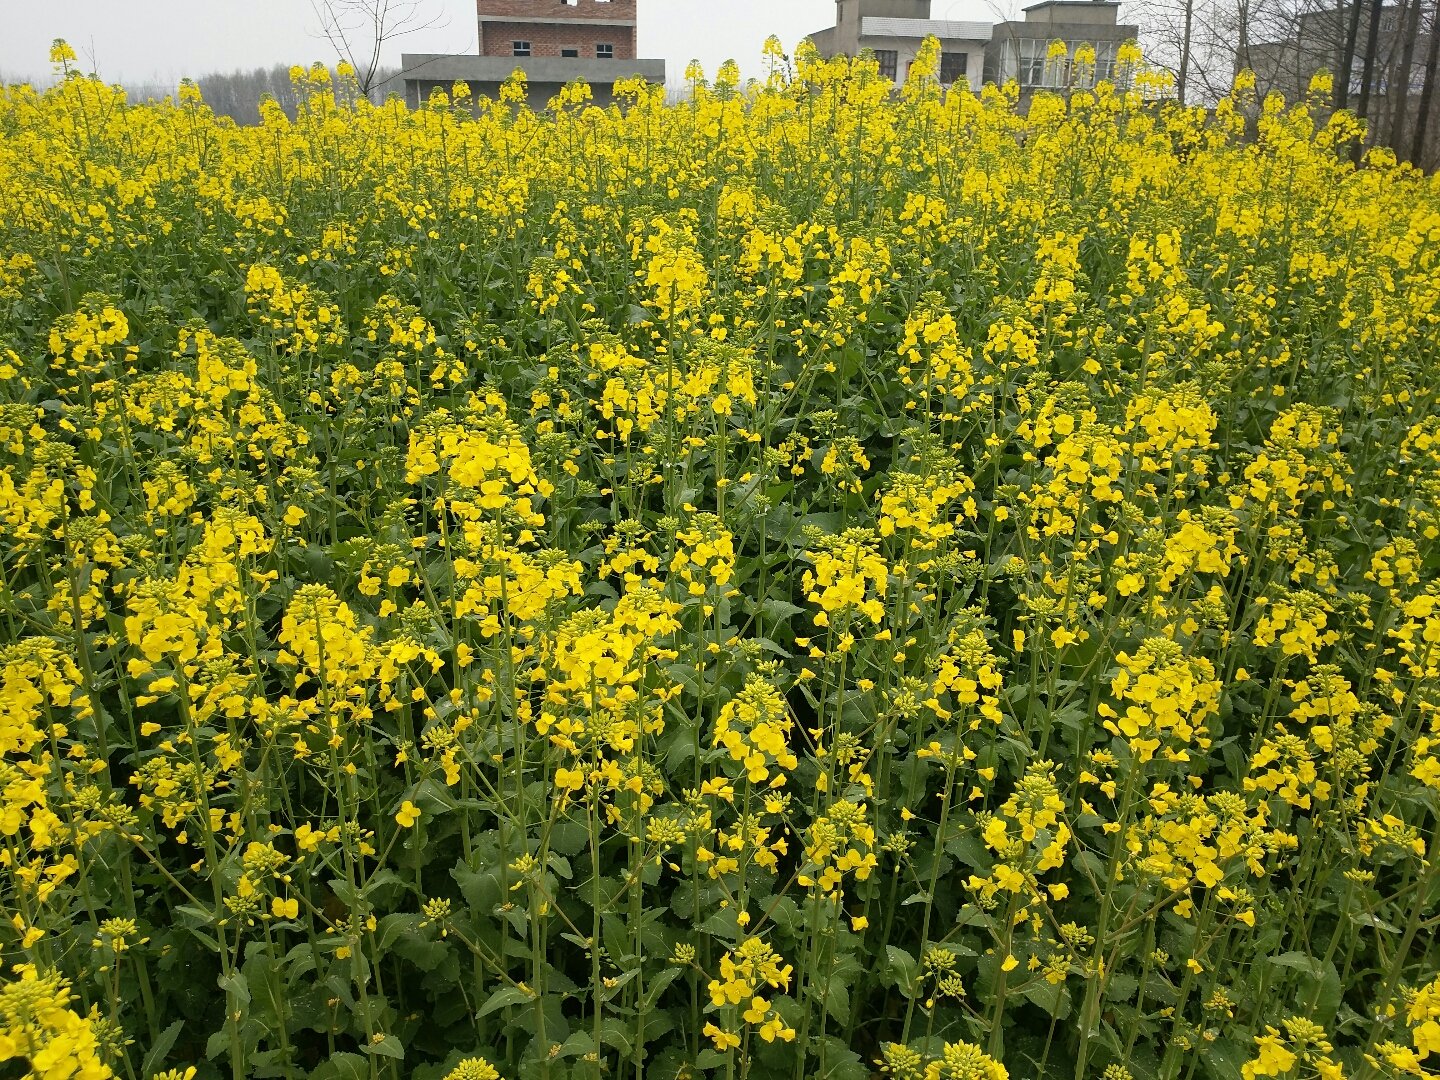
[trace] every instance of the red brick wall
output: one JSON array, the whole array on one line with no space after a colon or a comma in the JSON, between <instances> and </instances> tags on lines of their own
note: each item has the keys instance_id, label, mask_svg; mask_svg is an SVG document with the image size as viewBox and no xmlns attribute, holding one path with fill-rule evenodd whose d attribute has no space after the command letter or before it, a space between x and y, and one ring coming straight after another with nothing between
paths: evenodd
<instances>
[{"instance_id":1,"label":"red brick wall","mask_svg":"<svg viewBox=\"0 0 1440 1080\"><path fill-rule=\"evenodd\" d=\"M562 49L576 48L582 58L596 58L596 43L608 43L614 46L614 58L619 59L636 59L635 28L629 27L511 23L482 23L481 56L513 56L513 41L526 40L531 43L531 56L559 57Z\"/></svg>"},{"instance_id":2,"label":"red brick wall","mask_svg":"<svg viewBox=\"0 0 1440 1080\"><path fill-rule=\"evenodd\" d=\"M635 26L624 27L597 25L608 20L636 20L638 0L579 0L573 5L557 0L477 0L477 10L480 21L480 54L490 56L512 56L515 40L530 40L532 56L560 56L562 49L575 48L583 58L596 58L596 43L613 44L615 59L633 59L637 56ZM565 19L572 25L557 25L546 23L488 22L486 17Z\"/></svg>"},{"instance_id":3,"label":"red brick wall","mask_svg":"<svg viewBox=\"0 0 1440 1080\"><path fill-rule=\"evenodd\" d=\"M573 5L563 3L559 0L476 0L479 17L492 16L559 18L579 20L590 19L611 19L634 20L637 16L637 0L580 0Z\"/></svg>"}]
</instances>

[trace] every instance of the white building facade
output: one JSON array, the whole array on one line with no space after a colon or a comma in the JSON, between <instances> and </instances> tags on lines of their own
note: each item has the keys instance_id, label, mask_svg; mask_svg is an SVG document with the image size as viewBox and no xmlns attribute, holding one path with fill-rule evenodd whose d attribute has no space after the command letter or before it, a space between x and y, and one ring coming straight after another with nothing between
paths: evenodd
<instances>
[{"instance_id":1,"label":"white building facade","mask_svg":"<svg viewBox=\"0 0 1440 1080\"><path fill-rule=\"evenodd\" d=\"M903 83L924 39L931 36L938 38L941 46L940 82L946 86L967 82L973 91L982 86L985 49L991 35L991 26L985 23L941 20L865 16L861 21L859 48L872 50L879 64L882 76Z\"/></svg>"},{"instance_id":2,"label":"white building facade","mask_svg":"<svg viewBox=\"0 0 1440 1080\"><path fill-rule=\"evenodd\" d=\"M1118 23L1118 0L1041 0L1025 8L1023 19L992 23L930 19L931 0L836 0L836 25L812 34L810 39L822 56L857 55L869 49L878 61L881 75L902 84L923 40L933 35L942 43L940 82L945 85L967 84L977 91L987 82L1018 82L1023 99L1038 89L1084 86L1113 76L1119 46L1137 37L1138 26ZM1094 63L1072 71L1072 58L1082 45L1094 50ZM1065 57L1049 57L1050 45L1057 40L1065 42Z\"/></svg>"}]
</instances>

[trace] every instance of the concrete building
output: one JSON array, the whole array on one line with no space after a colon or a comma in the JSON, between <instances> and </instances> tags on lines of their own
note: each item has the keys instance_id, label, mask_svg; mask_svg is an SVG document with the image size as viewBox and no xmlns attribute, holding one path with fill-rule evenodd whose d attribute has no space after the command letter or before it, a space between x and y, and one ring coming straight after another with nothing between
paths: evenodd
<instances>
[{"instance_id":1,"label":"concrete building","mask_svg":"<svg viewBox=\"0 0 1440 1080\"><path fill-rule=\"evenodd\" d=\"M1014 79L1020 87L1022 103L1037 90L1093 85L1095 81L1113 79L1119 46L1138 37L1139 26L1118 23L1119 3L1114 0L1042 0L1023 9L1023 19L996 23L986 55L985 80L1002 84ZM1071 59L1082 44L1095 49L1094 70L1073 71ZM1067 49L1067 59L1048 60L1050 44L1063 39Z\"/></svg>"},{"instance_id":2,"label":"concrete building","mask_svg":"<svg viewBox=\"0 0 1440 1080\"><path fill-rule=\"evenodd\" d=\"M857 55L867 48L874 53L884 77L903 82L923 40L932 35L942 44L940 81L947 86L964 80L975 90L982 85L985 49L992 33L989 23L931 19L930 0L836 0L836 24L809 36L822 56Z\"/></svg>"},{"instance_id":3,"label":"concrete building","mask_svg":"<svg viewBox=\"0 0 1440 1080\"><path fill-rule=\"evenodd\" d=\"M582 79L589 84L597 104L609 103L614 81L639 75L651 83L665 83L665 61L637 59L638 0L477 0L478 54L407 54L401 57L406 101L417 109L437 87L448 91L455 81L465 81L476 96L497 97L501 83L517 69L525 71L532 107L541 107L567 83Z\"/></svg>"},{"instance_id":4,"label":"concrete building","mask_svg":"<svg viewBox=\"0 0 1440 1080\"><path fill-rule=\"evenodd\" d=\"M1118 46L1138 36L1138 25L1118 23L1117 0L1043 0L1024 9L1024 18L994 24L930 19L930 0L836 0L836 25L811 35L811 40L823 56L856 55L866 48L873 51L885 76L902 82L923 38L932 35L940 39L942 51L940 79L947 86L964 79L975 90L988 81L1002 83L1014 79L1019 83L1024 101L1037 89L1065 87L1113 77ZM1063 38L1070 56L1084 43L1096 49L1094 72L1072 72L1069 61L1051 61L1046 58L1052 41Z\"/></svg>"}]
</instances>

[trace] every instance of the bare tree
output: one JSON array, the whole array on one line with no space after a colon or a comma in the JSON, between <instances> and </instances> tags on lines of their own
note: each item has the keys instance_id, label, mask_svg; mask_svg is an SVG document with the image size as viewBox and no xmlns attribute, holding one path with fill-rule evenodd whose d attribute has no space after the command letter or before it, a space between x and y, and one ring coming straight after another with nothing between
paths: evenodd
<instances>
[{"instance_id":1,"label":"bare tree","mask_svg":"<svg viewBox=\"0 0 1440 1080\"><path fill-rule=\"evenodd\" d=\"M1299 62L1292 56L1300 18L1314 3L1333 0L1137 0L1128 10L1130 18L1139 23L1147 60L1176 75L1177 97L1183 83L1184 102L1211 105L1229 92L1238 69L1254 69L1261 97L1276 88L1289 97L1295 93L1293 71Z\"/></svg>"},{"instance_id":2,"label":"bare tree","mask_svg":"<svg viewBox=\"0 0 1440 1080\"><path fill-rule=\"evenodd\" d=\"M1428 163L1424 153L1426 146L1426 136L1432 121L1432 105L1437 83L1440 78L1440 0L1438 0L1431 22L1425 69L1410 157L1411 163L1424 168Z\"/></svg>"},{"instance_id":3,"label":"bare tree","mask_svg":"<svg viewBox=\"0 0 1440 1080\"><path fill-rule=\"evenodd\" d=\"M448 26L448 16L443 13L429 14L427 0L310 0L320 25L320 32L341 59L353 66L360 91L368 97L380 79L382 54L388 43L416 33Z\"/></svg>"},{"instance_id":4,"label":"bare tree","mask_svg":"<svg viewBox=\"0 0 1440 1080\"><path fill-rule=\"evenodd\" d=\"M1372 0L1370 9L1366 43L1362 66L1362 78L1357 113L1361 120L1369 120L1372 87L1375 74L1379 45L1379 34L1384 0ZM1374 126L1370 125L1373 133Z\"/></svg>"},{"instance_id":5,"label":"bare tree","mask_svg":"<svg viewBox=\"0 0 1440 1080\"><path fill-rule=\"evenodd\" d=\"M1186 94L1193 40L1194 0L1185 0L1184 7L1183 30L1177 87L1179 105L1186 105Z\"/></svg>"},{"instance_id":6,"label":"bare tree","mask_svg":"<svg viewBox=\"0 0 1440 1080\"><path fill-rule=\"evenodd\" d=\"M1336 95L1337 108L1346 108L1348 104L1359 31L1362 8L1361 0L1350 0L1349 19L1340 63L1339 84Z\"/></svg>"},{"instance_id":7,"label":"bare tree","mask_svg":"<svg viewBox=\"0 0 1440 1080\"><path fill-rule=\"evenodd\" d=\"M1136 0L1127 10L1127 16L1138 24L1147 62L1170 73L1175 79L1177 98L1183 103L1197 96L1191 93L1192 84L1210 82L1205 76L1211 60L1201 40L1208 36L1205 31L1214 15L1214 9L1225 0ZM1197 23L1202 31L1196 34Z\"/></svg>"},{"instance_id":8,"label":"bare tree","mask_svg":"<svg viewBox=\"0 0 1440 1080\"><path fill-rule=\"evenodd\" d=\"M260 104L267 96L273 98L285 113L292 119L296 116L298 101L289 66L281 64L272 67L226 73L216 72L200 76L196 81L204 100L217 116L228 116L240 125L254 125L261 122Z\"/></svg>"},{"instance_id":9,"label":"bare tree","mask_svg":"<svg viewBox=\"0 0 1440 1080\"><path fill-rule=\"evenodd\" d=\"M1401 147L1408 115L1409 96L1414 56L1415 40L1419 33L1421 0L1410 0L1401 17L1401 54L1393 74L1389 81L1390 92L1394 100L1388 144L1403 156Z\"/></svg>"}]
</instances>

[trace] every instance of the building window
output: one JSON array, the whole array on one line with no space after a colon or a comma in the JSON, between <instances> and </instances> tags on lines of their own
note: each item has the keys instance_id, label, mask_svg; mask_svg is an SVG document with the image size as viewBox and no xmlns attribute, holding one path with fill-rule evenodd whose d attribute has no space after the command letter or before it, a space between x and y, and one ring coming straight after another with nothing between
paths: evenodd
<instances>
[{"instance_id":1,"label":"building window","mask_svg":"<svg viewBox=\"0 0 1440 1080\"><path fill-rule=\"evenodd\" d=\"M1067 57L1056 59L1048 62L1046 81L1045 85L1051 88L1063 88L1070 85L1072 61L1068 55Z\"/></svg>"},{"instance_id":2,"label":"building window","mask_svg":"<svg viewBox=\"0 0 1440 1080\"><path fill-rule=\"evenodd\" d=\"M579 48L561 48L561 58L579 58Z\"/></svg>"},{"instance_id":3,"label":"building window","mask_svg":"<svg viewBox=\"0 0 1440 1080\"><path fill-rule=\"evenodd\" d=\"M1028 38L1019 40L1017 80L1022 87L1039 87L1045 85L1045 78L1047 62L1048 40Z\"/></svg>"},{"instance_id":4,"label":"building window","mask_svg":"<svg viewBox=\"0 0 1440 1080\"><path fill-rule=\"evenodd\" d=\"M513 50L513 55L517 57L529 57L531 54L531 45L530 41L516 40L512 42Z\"/></svg>"},{"instance_id":5,"label":"building window","mask_svg":"<svg viewBox=\"0 0 1440 1080\"><path fill-rule=\"evenodd\" d=\"M883 77L893 81L897 74L898 54L897 50L875 50L874 54L879 66L879 74Z\"/></svg>"},{"instance_id":6,"label":"building window","mask_svg":"<svg viewBox=\"0 0 1440 1080\"><path fill-rule=\"evenodd\" d=\"M1067 87L1071 80L1072 56L1077 46L1075 42L1065 41L1066 56L1050 59L1049 52L1053 39L1032 38L1020 40L1018 79L1022 87L1049 88L1053 89Z\"/></svg>"},{"instance_id":7,"label":"building window","mask_svg":"<svg viewBox=\"0 0 1440 1080\"><path fill-rule=\"evenodd\" d=\"M968 63L968 54L961 52L941 52L940 79L942 84L949 85L965 79Z\"/></svg>"},{"instance_id":8,"label":"building window","mask_svg":"<svg viewBox=\"0 0 1440 1080\"><path fill-rule=\"evenodd\" d=\"M1114 81L1117 75L1116 68L1117 42L1101 42L1096 45L1096 60L1091 85L1103 81Z\"/></svg>"},{"instance_id":9,"label":"building window","mask_svg":"<svg viewBox=\"0 0 1440 1080\"><path fill-rule=\"evenodd\" d=\"M613 43L597 43L595 47L596 51L596 57L599 59L613 59L615 55L615 48Z\"/></svg>"}]
</instances>

